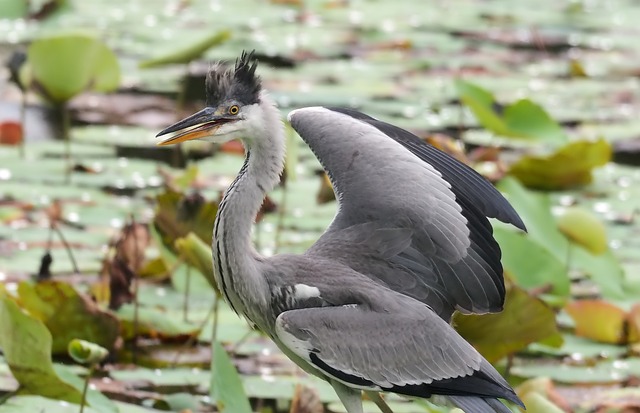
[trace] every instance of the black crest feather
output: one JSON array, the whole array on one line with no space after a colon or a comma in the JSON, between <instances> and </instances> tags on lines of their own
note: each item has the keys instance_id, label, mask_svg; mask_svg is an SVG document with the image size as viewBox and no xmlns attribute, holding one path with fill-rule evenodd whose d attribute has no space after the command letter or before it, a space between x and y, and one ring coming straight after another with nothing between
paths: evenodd
<instances>
[{"instance_id":1,"label":"black crest feather","mask_svg":"<svg viewBox=\"0 0 640 413\"><path fill-rule=\"evenodd\" d=\"M215 64L210 70L206 78L207 106L214 107L226 100L233 99L243 104L248 105L253 104L258 102L261 88L261 78L255 74L257 66L257 62L254 56L254 51L249 52L243 51L240 57L235 61L235 67L231 68L219 63Z\"/></svg>"}]
</instances>

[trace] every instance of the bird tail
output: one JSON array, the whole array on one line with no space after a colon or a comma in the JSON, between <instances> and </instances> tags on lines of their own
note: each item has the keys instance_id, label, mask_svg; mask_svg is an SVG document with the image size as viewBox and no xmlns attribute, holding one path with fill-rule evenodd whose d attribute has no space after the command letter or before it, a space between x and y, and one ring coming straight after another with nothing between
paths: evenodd
<instances>
[{"instance_id":1,"label":"bird tail","mask_svg":"<svg viewBox=\"0 0 640 413\"><path fill-rule=\"evenodd\" d=\"M473 396L446 396L450 401L458 407L465 411L467 413L513 413L511 409L495 398L485 398Z\"/></svg>"}]
</instances>

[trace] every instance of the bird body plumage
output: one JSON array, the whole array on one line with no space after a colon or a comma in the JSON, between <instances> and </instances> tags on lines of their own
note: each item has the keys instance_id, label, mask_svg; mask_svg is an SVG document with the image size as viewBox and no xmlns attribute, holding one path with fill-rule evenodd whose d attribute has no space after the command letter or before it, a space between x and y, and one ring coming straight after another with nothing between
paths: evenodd
<instances>
[{"instance_id":1,"label":"bird body plumage","mask_svg":"<svg viewBox=\"0 0 640 413\"><path fill-rule=\"evenodd\" d=\"M255 102L241 107L237 122L227 115L213 133L227 140L240 137L246 148L246 162L223 198L214 224L213 255L216 282L232 308L270 336L289 357L306 371L330 381L349 413L362 413L361 391L369 392L380 404L379 390L420 397L442 394L470 413L510 412L498 397L523 405L508 384L483 357L448 324L455 309L465 312L494 312L502 309L505 293L499 249L487 217L494 217L524 229L522 221L500 193L470 168L429 146L408 132L349 109L312 108L298 109L288 116L293 127L314 152L332 180L340 208L329 228L305 254L262 257L251 244L251 226L266 193L278 183L284 160L284 129L275 104L263 90ZM261 84L245 53L231 71L209 74L207 87L217 94L209 106L218 106L221 114L227 102L238 102L233 90L252 91ZM178 130L170 127L160 134Z\"/></svg>"}]
</instances>

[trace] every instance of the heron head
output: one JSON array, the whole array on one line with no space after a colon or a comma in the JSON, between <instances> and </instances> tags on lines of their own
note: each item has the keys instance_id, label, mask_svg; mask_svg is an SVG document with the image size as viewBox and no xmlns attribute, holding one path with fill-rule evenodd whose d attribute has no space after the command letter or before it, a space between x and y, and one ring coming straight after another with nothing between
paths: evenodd
<instances>
[{"instance_id":1,"label":"heron head","mask_svg":"<svg viewBox=\"0 0 640 413\"><path fill-rule=\"evenodd\" d=\"M224 142L243 137L260 116L255 112L259 109L261 86L261 80L255 73L257 65L253 52L249 53L243 52L234 67L227 68L220 64L214 65L207 74L206 81L206 90L207 98L206 107L200 111L170 126L158 133L156 137L171 135L157 145L170 145L194 139L204 139L214 142Z\"/></svg>"}]
</instances>

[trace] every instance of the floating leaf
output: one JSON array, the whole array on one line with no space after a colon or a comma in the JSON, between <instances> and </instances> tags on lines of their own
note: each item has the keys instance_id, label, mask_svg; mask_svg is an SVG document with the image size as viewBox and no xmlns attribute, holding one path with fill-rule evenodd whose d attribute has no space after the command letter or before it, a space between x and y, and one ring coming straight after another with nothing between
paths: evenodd
<instances>
[{"instance_id":1,"label":"floating leaf","mask_svg":"<svg viewBox=\"0 0 640 413\"><path fill-rule=\"evenodd\" d=\"M218 341L212 343L213 349L213 354L211 370L210 396L212 400L215 400L218 411L222 413L251 413L252 409L243 387L241 379L236 369L226 351Z\"/></svg>"},{"instance_id":2,"label":"floating leaf","mask_svg":"<svg viewBox=\"0 0 640 413\"><path fill-rule=\"evenodd\" d=\"M576 207L571 207L565 209L561 215L557 218L557 225L561 232L571 240L587 249L592 253L597 255L603 253L608 249L606 231L604 224L592 213L582 208Z\"/></svg>"},{"instance_id":3,"label":"floating leaf","mask_svg":"<svg viewBox=\"0 0 640 413\"><path fill-rule=\"evenodd\" d=\"M51 355L51 347L52 341L51 334L42 322L26 314L11 300L6 296L0 298L0 346L13 375L20 384L20 392L24 394L34 394L75 403L80 403L81 393L75 388L58 377L52 366Z\"/></svg>"},{"instance_id":4,"label":"floating leaf","mask_svg":"<svg viewBox=\"0 0 640 413\"><path fill-rule=\"evenodd\" d=\"M499 182L498 188L507 195L510 202L518 212L528 229L528 234L539 244L545 247L559 260L565 263L568 255L569 241L560 231L551 212L551 201L547 194L534 192L528 190L514 178L505 178ZM619 262L610 250L596 257L580 246L574 245L571 251L571 265L583 271L597 284L605 298L620 299L625 297L626 293L623 288L624 274Z\"/></svg>"},{"instance_id":5,"label":"floating leaf","mask_svg":"<svg viewBox=\"0 0 640 413\"><path fill-rule=\"evenodd\" d=\"M576 326L575 334L584 337L597 341L605 343L619 344L627 341L625 324L627 319L627 313L622 309L608 302L601 300L579 300L566 305L565 310L575 322Z\"/></svg>"},{"instance_id":6,"label":"floating leaf","mask_svg":"<svg viewBox=\"0 0 640 413\"><path fill-rule=\"evenodd\" d=\"M197 335L199 331L199 327L194 325L169 318L165 312L155 308L139 307L138 312L137 331L138 335L157 338L163 338L181 340ZM135 311L133 305L128 304L121 307L117 312L122 324L122 335L125 340L132 339L135 335L134 321L135 317Z\"/></svg>"},{"instance_id":7,"label":"floating leaf","mask_svg":"<svg viewBox=\"0 0 640 413\"><path fill-rule=\"evenodd\" d=\"M623 361L617 360L611 360L600 362L594 365L590 363L586 365L572 365L560 364L555 360L548 363L538 360L534 364L520 365L514 365L511 371L513 376L526 378L539 377L543 376L548 377L557 382L570 383L618 383L626 380L632 377L640 376L640 358L628 358Z\"/></svg>"},{"instance_id":8,"label":"floating leaf","mask_svg":"<svg viewBox=\"0 0 640 413\"><path fill-rule=\"evenodd\" d=\"M69 344L68 349L68 353L76 362L84 364L95 364L100 362L106 358L109 353L107 349L96 344L84 340L74 339Z\"/></svg>"},{"instance_id":9,"label":"floating leaf","mask_svg":"<svg viewBox=\"0 0 640 413\"><path fill-rule=\"evenodd\" d=\"M534 139L558 143L566 142L568 138L560 125L551 118L543 108L528 99L522 99L511 104L503 106L499 104L490 92L474 84L459 79L454 83L460 96L461 101L470 108L480 124L485 128L498 135L516 138Z\"/></svg>"},{"instance_id":10,"label":"floating leaf","mask_svg":"<svg viewBox=\"0 0 640 413\"><path fill-rule=\"evenodd\" d=\"M501 246L503 266L509 275L513 277L518 286L527 289L543 289L547 287L551 287L549 294L555 295L561 300L566 300L570 294L570 281L565 264L558 259L542 245L538 244L535 240L526 233L513 231L497 225L494 229L494 236Z\"/></svg>"},{"instance_id":11,"label":"floating leaf","mask_svg":"<svg viewBox=\"0 0 640 413\"><path fill-rule=\"evenodd\" d=\"M228 30L222 30L195 41L191 44L174 50L160 56L140 62L139 67L142 68L148 68L172 64L186 64L201 57L207 50L224 42L231 37L231 32Z\"/></svg>"},{"instance_id":12,"label":"floating leaf","mask_svg":"<svg viewBox=\"0 0 640 413\"><path fill-rule=\"evenodd\" d=\"M117 88L120 81L120 71L117 57L105 44L96 37L88 33L71 33L54 35L35 40L28 49L27 71L28 83L34 83L43 94L45 98L57 104L64 103L84 91L91 90L106 92Z\"/></svg>"},{"instance_id":13,"label":"floating leaf","mask_svg":"<svg viewBox=\"0 0 640 413\"><path fill-rule=\"evenodd\" d=\"M210 247L201 240L197 235L192 232L190 232L186 237L177 239L175 243L176 248L187 264L197 269L206 279L211 286L218 291L217 284L215 280L213 272L214 272L211 251Z\"/></svg>"},{"instance_id":14,"label":"floating leaf","mask_svg":"<svg viewBox=\"0 0 640 413\"><path fill-rule=\"evenodd\" d=\"M511 166L509 173L517 178L526 186L538 189L551 190L564 189L587 184L592 182L592 171L595 167L602 166L610 161L612 154L611 145L606 141L602 139L595 141L589 141L583 140L570 143L559 149L554 153L548 156L525 156Z\"/></svg>"},{"instance_id":15,"label":"floating leaf","mask_svg":"<svg viewBox=\"0 0 640 413\"><path fill-rule=\"evenodd\" d=\"M64 282L47 280L35 284L22 281L17 288L21 304L35 317L45 323L53 337L52 353L57 354L66 354L69 344L73 339L78 338L96 343L108 349L113 349L119 334L119 322L113 314L102 310L88 297L77 292L74 287Z\"/></svg>"},{"instance_id":16,"label":"floating leaf","mask_svg":"<svg viewBox=\"0 0 640 413\"><path fill-rule=\"evenodd\" d=\"M494 362L506 356L523 349L528 345L535 342L543 341L547 344L558 346L562 344L562 339L557 329L554 312L539 299L532 297L524 291L516 287L511 287L507 292L504 310L500 313L480 315L464 315L457 312L454 317L454 323L456 330L476 348L489 362Z\"/></svg>"},{"instance_id":17,"label":"floating leaf","mask_svg":"<svg viewBox=\"0 0 640 413\"><path fill-rule=\"evenodd\" d=\"M45 397L26 395L21 395L19 396L13 396L0 404L0 413L15 413L19 412L42 413L77 413L79 409L77 405L72 405ZM89 407L85 407L84 413L100 413L99 410Z\"/></svg>"}]
</instances>

